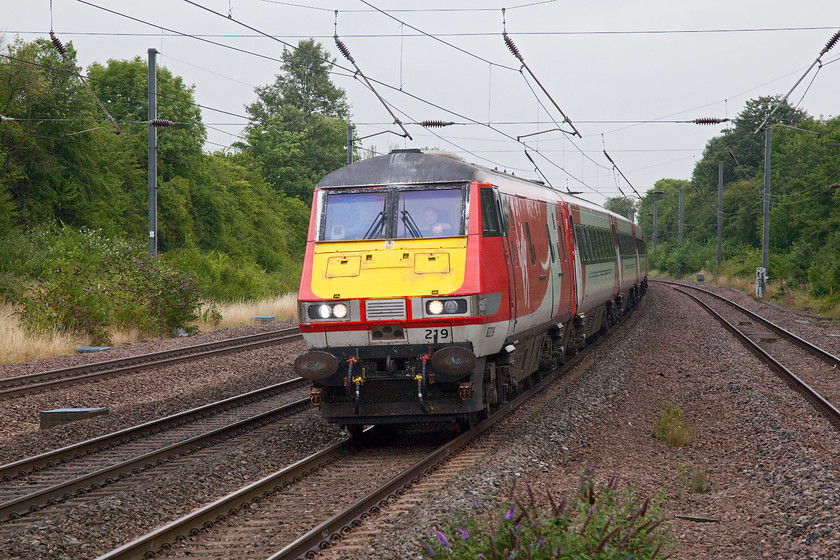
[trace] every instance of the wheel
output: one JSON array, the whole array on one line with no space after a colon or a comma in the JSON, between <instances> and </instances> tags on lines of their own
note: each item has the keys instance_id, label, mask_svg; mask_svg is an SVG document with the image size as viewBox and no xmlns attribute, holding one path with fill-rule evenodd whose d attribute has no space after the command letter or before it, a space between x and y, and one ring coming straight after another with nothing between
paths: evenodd
<instances>
[{"instance_id":1,"label":"wheel","mask_svg":"<svg viewBox=\"0 0 840 560\"><path fill-rule=\"evenodd\" d=\"M345 428L349 435L351 439L357 440L361 438L363 433L364 425L346 425Z\"/></svg>"}]
</instances>

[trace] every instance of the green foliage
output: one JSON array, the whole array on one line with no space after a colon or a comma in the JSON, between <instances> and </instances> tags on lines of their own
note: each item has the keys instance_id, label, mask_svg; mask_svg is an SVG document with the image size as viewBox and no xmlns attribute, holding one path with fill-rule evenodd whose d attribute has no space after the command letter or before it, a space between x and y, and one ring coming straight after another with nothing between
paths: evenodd
<instances>
[{"instance_id":1,"label":"green foliage","mask_svg":"<svg viewBox=\"0 0 840 560\"><path fill-rule=\"evenodd\" d=\"M66 227L57 232L42 230L30 236L16 236L3 246L11 254L27 247L40 247L44 252L42 257L28 265L29 270L3 271L9 273L44 272L25 293L5 294L21 306L21 321L35 332L57 328L89 334L98 343L107 343L111 328L128 329L135 328L147 335L164 334L196 318L199 296L195 281L162 262L147 257L143 247L104 237L101 232L90 230L77 231Z\"/></svg>"},{"instance_id":2,"label":"green foliage","mask_svg":"<svg viewBox=\"0 0 840 560\"><path fill-rule=\"evenodd\" d=\"M674 242L667 242L658 245L656 251L651 254L650 262L652 267L676 277L682 277L703 269L708 269L710 265L716 263L716 247L709 245L701 245L695 242L688 241L680 245Z\"/></svg>"},{"instance_id":3,"label":"green foliage","mask_svg":"<svg viewBox=\"0 0 840 560\"><path fill-rule=\"evenodd\" d=\"M756 268L761 266L762 262L761 254L761 250L757 248L741 246L737 250L724 253L724 259L721 266L720 273L733 277L754 277ZM733 245L729 243L729 248Z\"/></svg>"},{"instance_id":4,"label":"green foliage","mask_svg":"<svg viewBox=\"0 0 840 560\"><path fill-rule=\"evenodd\" d=\"M808 277L810 284L810 292L812 296L826 298L825 307L831 307L840 301L840 231L835 231L826 242L814 256L813 264L808 270Z\"/></svg>"},{"instance_id":5,"label":"green foliage","mask_svg":"<svg viewBox=\"0 0 840 560\"><path fill-rule=\"evenodd\" d=\"M46 294L51 289L38 280L51 276L56 268L73 271L76 263L57 264L50 261L67 232L58 237L43 226L96 229L114 245L127 238L147 243L147 125L147 63L139 58L94 63L87 72L91 86L126 134L119 137L94 100L48 41L38 40L29 43L18 40L4 49L12 58L0 58L0 105L4 116L14 119L0 122L0 236L7 238L9 262L0 262L0 295L14 297L28 290ZM179 254L192 272L208 271L209 277L198 280L208 297L241 299L277 294L271 290L295 290L298 280L309 220L308 203L282 193L310 192L320 176L344 162L345 118L349 112L342 91L329 84L315 84L307 113L293 105L284 104L273 118L272 128L258 148L263 160L246 151L234 154L204 154L206 134L192 88L164 67L157 68L158 116L182 125L158 130L158 247L167 262L179 263ZM288 83L281 80L282 96L289 96L308 78L296 72L308 66L293 63ZM326 70L317 69L316 77L329 79ZM68 55L75 60L73 46L67 45ZM308 158L316 163L304 165L301 161ZM290 62L301 58L289 53Z\"/></svg>"},{"instance_id":6,"label":"green foliage","mask_svg":"<svg viewBox=\"0 0 840 560\"><path fill-rule=\"evenodd\" d=\"M634 221L634 217L636 213L636 205L635 200L625 197L616 197L614 198L608 198L604 204L604 208L610 211L625 217L630 221Z\"/></svg>"},{"instance_id":7,"label":"green foliage","mask_svg":"<svg viewBox=\"0 0 840 560\"><path fill-rule=\"evenodd\" d=\"M311 39L300 41L296 50L284 50L281 71L273 84L256 88L258 100L245 108L255 121L246 129L247 142L237 146L249 155L261 170L264 180L278 192L297 197L309 204L316 183L326 174L342 166L346 161L346 142L349 108L344 91L332 84L329 77L330 64L333 60L321 44Z\"/></svg>"},{"instance_id":8,"label":"green foliage","mask_svg":"<svg viewBox=\"0 0 840 560\"><path fill-rule=\"evenodd\" d=\"M663 404L659 417L652 427L652 435L669 447L682 447L690 443L694 435L694 428L684 420L680 409L675 405L667 402Z\"/></svg>"},{"instance_id":9,"label":"green foliage","mask_svg":"<svg viewBox=\"0 0 840 560\"><path fill-rule=\"evenodd\" d=\"M121 185L122 150L110 124L99 122L102 117L93 99L74 75L66 71L67 65L49 41L39 40L28 43L17 40L5 48L11 58L0 58L0 72L5 77L0 83L0 103L4 116L16 119L0 123L0 151L2 155L0 171L0 203L7 214L14 207L11 223L27 226L48 222L109 229L125 215L126 201ZM70 43L67 47L68 56L75 60L75 52Z\"/></svg>"},{"instance_id":10,"label":"green foliage","mask_svg":"<svg viewBox=\"0 0 840 560\"><path fill-rule=\"evenodd\" d=\"M653 201L658 199L657 252L651 257L652 267L681 276L705 269L732 276L752 278L761 262L764 176L764 134L754 134L756 129L779 98L760 98L749 102L730 128L708 143L702 159L695 167L692 182L683 182L684 204L684 246L678 244L678 198L674 193L673 180L660 180L654 188L666 191L663 195L646 195L639 205L639 223L651 239L653 230ZM817 120L783 102L770 123L794 124L796 129L777 126L772 129L770 191L769 275L772 281L803 288L813 297L822 298L825 308L834 304L840 283L836 269L840 260L835 234L840 228L840 189L834 188L840 163L840 117ZM714 254L707 251L716 245L718 162L723 162L723 205L722 212L723 264L720 270L714 270Z\"/></svg>"},{"instance_id":11,"label":"green foliage","mask_svg":"<svg viewBox=\"0 0 840 560\"><path fill-rule=\"evenodd\" d=\"M200 292L204 298L215 301L229 301L246 300L274 296L278 294L297 291L301 268L299 264L291 262L271 274L253 262L243 258L237 258L218 251L200 251L193 247L170 251L163 256L164 260L196 279Z\"/></svg>"},{"instance_id":12,"label":"green foliage","mask_svg":"<svg viewBox=\"0 0 840 560\"><path fill-rule=\"evenodd\" d=\"M247 106L247 112L264 127L270 118L286 107L296 107L306 116L315 114L338 119L346 119L350 116L345 91L333 85L329 77L329 72L334 60L320 43L316 43L313 39L299 41L297 49L284 49L282 67L273 84L256 88L259 100Z\"/></svg>"},{"instance_id":13,"label":"green foliage","mask_svg":"<svg viewBox=\"0 0 840 560\"><path fill-rule=\"evenodd\" d=\"M577 497L569 503L565 497L557 503L551 494L547 496L550 506L546 508L539 507L529 484L526 497L516 494L512 487L510 502L503 508L490 513L490 523L482 521L481 511L458 511L426 541L422 541L423 551L427 557L437 559L493 559L526 558L535 560L596 558L603 559L648 559L664 557L663 550L671 544L662 525L664 518L657 503L649 500L640 501L629 486L619 491L617 475L606 484L596 486L591 471L582 476Z\"/></svg>"}]
</instances>

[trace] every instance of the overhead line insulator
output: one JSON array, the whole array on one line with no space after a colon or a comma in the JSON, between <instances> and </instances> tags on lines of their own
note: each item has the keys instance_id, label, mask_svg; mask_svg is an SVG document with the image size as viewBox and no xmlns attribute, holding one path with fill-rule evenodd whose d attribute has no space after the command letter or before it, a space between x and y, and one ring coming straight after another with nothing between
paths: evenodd
<instances>
[{"instance_id":1,"label":"overhead line insulator","mask_svg":"<svg viewBox=\"0 0 840 560\"><path fill-rule=\"evenodd\" d=\"M517 47L514 43L510 38L506 32L503 32L503 37L505 42L507 46L511 52L519 61L524 63L523 58Z\"/></svg>"},{"instance_id":2,"label":"overhead line insulator","mask_svg":"<svg viewBox=\"0 0 840 560\"><path fill-rule=\"evenodd\" d=\"M431 120L425 120L421 122L420 121L420 125L428 128L443 127L453 125L457 123L449 121Z\"/></svg>"},{"instance_id":3,"label":"overhead line insulator","mask_svg":"<svg viewBox=\"0 0 840 560\"><path fill-rule=\"evenodd\" d=\"M820 57L827 52L832 48L833 48L840 38L840 31L837 31L827 43L820 53Z\"/></svg>"},{"instance_id":4,"label":"overhead line insulator","mask_svg":"<svg viewBox=\"0 0 840 560\"><path fill-rule=\"evenodd\" d=\"M62 56L66 58L67 54L66 49L60 40L56 36L53 31L50 31L49 35L54 46Z\"/></svg>"},{"instance_id":5,"label":"overhead line insulator","mask_svg":"<svg viewBox=\"0 0 840 560\"><path fill-rule=\"evenodd\" d=\"M337 35L334 35L334 40L337 47L342 54L346 59L352 63L356 63L355 62L349 50L343 42L339 39Z\"/></svg>"},{"instance_id":6,"label":"overhead line insulator","mask_svg":"<svg viewBox=\"0 0 840 560\"><path fill-rule=\"evenodd\" d=\"M729 122L731 120L728 118L721 119L719 118L711 118L705 117L703 118L699 118L689 121L688 122L700 125L707 125L720 124L725 122Z\"/></svg>"},{"instance_id":7,"label":"overhead line insulator","mask_svg":"<svg viewBox=\"0 0 840 560\"><path fill-rule=\"evenodd\" d=\"M157 127L164 127L177 126L181 124L181 123L176 122L165 119L153 119L145 123Z\"/></svg>"}]
</instances>

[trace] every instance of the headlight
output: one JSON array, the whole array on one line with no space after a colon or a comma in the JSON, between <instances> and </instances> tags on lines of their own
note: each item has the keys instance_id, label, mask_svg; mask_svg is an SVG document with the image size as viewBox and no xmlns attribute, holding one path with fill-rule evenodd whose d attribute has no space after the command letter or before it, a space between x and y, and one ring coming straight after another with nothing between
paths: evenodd
<instances>
[{"instance_id":1,"label":"headlight","mask_svg":"<svg viewBox=\"0 0 840 560\"><path fill-rule=\"evenodd\" d=\"M426 316L451 315L463 315L467 313L468 309L468 304L466 299L462 298L454 298L450 299L441 299L425 300L425 307Z\"/></svg>"},{"instance_id":2,"label":"headlight","mask_svg":"<svg viewBox=\"0 0 840 560\"><path fill-rule=\"evenodd\" d=\"M301 322L312 321L348 321L353 320L352 303L348 301L340 302L321 302L301 303L301 317L306 318Z\"/></svg>"}]
</instances>

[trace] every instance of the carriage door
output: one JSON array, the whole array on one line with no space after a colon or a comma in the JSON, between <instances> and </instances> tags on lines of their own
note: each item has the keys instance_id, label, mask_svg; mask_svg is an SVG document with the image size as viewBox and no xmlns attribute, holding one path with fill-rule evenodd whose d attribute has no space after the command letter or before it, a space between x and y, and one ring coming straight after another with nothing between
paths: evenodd
<instances>
[{"instance_id":1,"label":"carriage door","mask_svg":"<svg viewBox=\"0 0 840 560\"><path fill-rule=\"evenodd\" d=\"M577 310L582 309L585 292L583 263L580 251L580 244L575 226L574 219L570 211L568 216L569 226L573 244L574 254L575 285Z\"/></svg>"},{"instance_id":2,"label":"carriage door","mask_svg":"<svg viewBox=\"0 0 840 560\"><path fill-rule=\"evenodd\" d=\"M503 246L505 254L506 269L508 280L509 294L510 316L509 333L514 331L516 327L517 309L517 288L521 291L522 287L518 287L516 269L518 266L518 261L516 251L511 242L510 228L511 216L511 209L507 195L500 194L494 187L493 191L498 200L502 222L503 238Z\"/></svg>"},{"instance_id":3,"label":"carriage door","mask_svg":"<svg viewBox=\"0 0 840 560\"><path fill-rule=\"evenodd\" d=\"M573 256L567 248L567 236L566 231L567 225L564 205L561 203L557 208L558 213L555 217L558 244L557 245L558 264L556 274L558 281L558 289L556 297L559 315L565 316L572 312L574 305L574 284L575 280L573 274L574 269Z\"/></svg>"},{"instance_id":4,"label":"carriage door","mask_svg":"<svg viewBox=\"0 0 840 560\"><path fill-rule=\"evenodd\" d=\"M555 317L558 313L559 309L559 303L561 299L562 277L562 263L559 252L559 242L556 218L556 205L548 203L547 210L548 219L546 225L550 257L549 275L550 277L550 288L552 295L551 317Z\"/></svg>"},{"instance_id":5,"label":"carriage door","mask_svg":"<svg viewBox=\"0 0 840 560\"><path fill-rule=\"evenodd\" d=\"M620 248L621 244L617 226L613 217L610 218L611 241L614 247L616 266L616 278L617 280L614 291L616 293L620 292L624 281L623 274L624 274L623 265Z\"/></svg>"}]
</instances>

